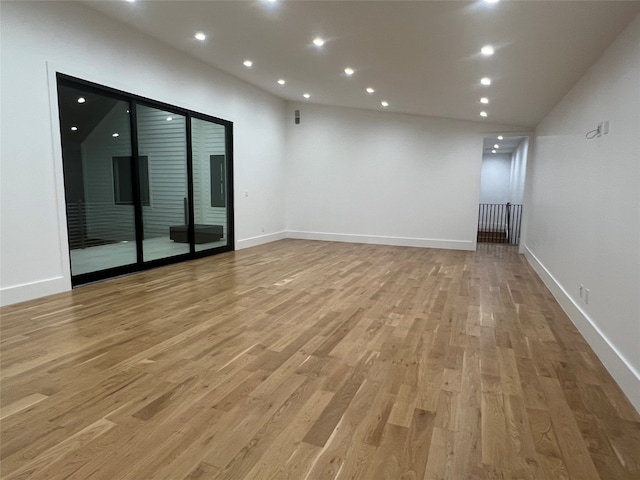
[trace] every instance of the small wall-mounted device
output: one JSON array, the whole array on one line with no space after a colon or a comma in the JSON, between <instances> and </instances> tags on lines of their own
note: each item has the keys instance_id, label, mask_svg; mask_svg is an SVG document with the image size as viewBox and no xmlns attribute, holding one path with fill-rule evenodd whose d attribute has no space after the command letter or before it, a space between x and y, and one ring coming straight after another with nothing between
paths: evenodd
<instances>
[{"instance_id":1,"label":"small wall-mounted device","mask_svg":"<svg viewBox=\"0 0 640 480\"><path fill-rule=\"evenodd\" d=\"M295 121L295 125L300 124L300 110L295 110L295 117L294 115Z\"/></svg>"}]
</instances>

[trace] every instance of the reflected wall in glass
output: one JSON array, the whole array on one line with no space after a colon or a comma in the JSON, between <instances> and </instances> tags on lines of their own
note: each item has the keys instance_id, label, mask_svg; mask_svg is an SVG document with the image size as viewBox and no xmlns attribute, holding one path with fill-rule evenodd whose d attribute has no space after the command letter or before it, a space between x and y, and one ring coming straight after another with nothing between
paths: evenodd
<instances>
[{"instance_id":1,"label":"reflected wall in glass","mask_svg":"<svg viewBox=\"0 0 640 480\"><path fill-rule=\"evenodd\" d=\"M114 158L130 159L132 154L129 112L128 102L79 88L60 85L58 91L65 185L65 195L72 275L78 275L136 263L135 222L133 203L117 203L114 194ZM122 195L131 199L132 191L130 184L120 186ZM132 173L123 171L123 175Z\"/></svg>"},{"instance_id":2,"label":"reflected wall in glass","mask_svg":"<svg viewBox=\"0 0 640 480\"><path fill-rule=\"evenodd\" d=\"M148 179L140 174L140 192L144 191L144 182L148 180L149 204L143 206L142 212L144 237L143 242L143 260L150 261L190 252L188 237L176 236L175 231L188 228L188 207L186 123L184 116L143 105L138 105L136 112L139 157L147 157Z\"/></svg>"},{"instance_id":3,"label":"reflected wall in glass","mask_svg":"<svg viewBox=\"0 0 640 480\"><path fill-rule=\"evenodd\" d=\"M227 194L227 151L225 126L197 118L191 118L194 203L195 242L196 252L228 245L229 239L227 229L228 223Z\"/></svg>"}]
</instances>

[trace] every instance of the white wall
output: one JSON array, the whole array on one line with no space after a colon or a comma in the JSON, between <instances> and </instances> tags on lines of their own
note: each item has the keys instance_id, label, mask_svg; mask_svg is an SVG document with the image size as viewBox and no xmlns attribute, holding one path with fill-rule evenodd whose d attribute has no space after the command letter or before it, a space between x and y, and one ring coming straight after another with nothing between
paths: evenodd
<instances>
[{"instance_id":1,"label":"white wall","mask_svg":"<svg viewBox=\"0 0 640 480\"><path fill-rule=\"evenodd\" d=\"M512 155L510 177L509 201L513 204L522 204L524 199L524 192L526 176L526 170L529 140L530 139L524 137Z\"/></svg>"},{"instance_id":2,"label":"white wall","mask_svg":"<svg viewBox=\"0 0 640 480\"><path fill-rule=\"evenodd\" d=\"M293 237L463 249L475 249L483 133L503 131L509 128L477 122L467 122L298 103L288 104L287 140L287 229ZM301 124L295 125L293 119L295 109L301 110Z\"/></svg>"},{"instance_id":3,"label":"white wall","mask_svg":"<svg viewBox=\"0 0 640 480\"><path fill-rule=\"evenodd\" d=\"M530 261L636 407L640 411L640 69L640 16L632 23L537 128L533 156L530 163L531 191L525 251ZM588 141L584 134L604 120L610 120L610 134ZM579 296L580 283L590 290L589 303Z\"/></svg>"},{"instance_id":4,"label":"white wall","mask_svg":"<svg viewBox=\"0 0 640 480\"><path fill-rule=\"evenodd\" d=\"M511 184L512 154L484 154L482 158L480 192L479 204L505 204L509 201Z\"/></svg>"},{"instance_id":5,"label":"white wall","mask_svg":"<svg viewBox=\"0 0 640 480\"><path fill-rule=\"evenodd\" d=\"M59 129L54 75L56 70L94 82L167 103L226 119L234 122L235 164L235 217L236 249L284 236L285 218L284 173L284 102L262 91L164 46L76 2L1 2L1 123L1 270L0 281L1 303L6 304L69 289L70 284Z\"/></svg>"}]
</instances>

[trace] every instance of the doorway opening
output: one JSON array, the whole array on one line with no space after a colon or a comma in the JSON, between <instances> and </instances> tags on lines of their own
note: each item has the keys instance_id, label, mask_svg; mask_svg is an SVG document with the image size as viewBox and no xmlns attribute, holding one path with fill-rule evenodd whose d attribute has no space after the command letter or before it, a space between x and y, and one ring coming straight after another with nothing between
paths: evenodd
<instances>
[{"instance_id":1,"label":"doorway opening","mask_svg":"<svg viewBox=\"0 0 640 480\"><path fill-rule=\"evenodd\" d=\"M519 245L521 235L524 193L527 157L529 141L529 136L498 135L484 137L481 174L480 195L477 228L477 243L495 243L513 245Z\"/></svg>"}]
</instances>

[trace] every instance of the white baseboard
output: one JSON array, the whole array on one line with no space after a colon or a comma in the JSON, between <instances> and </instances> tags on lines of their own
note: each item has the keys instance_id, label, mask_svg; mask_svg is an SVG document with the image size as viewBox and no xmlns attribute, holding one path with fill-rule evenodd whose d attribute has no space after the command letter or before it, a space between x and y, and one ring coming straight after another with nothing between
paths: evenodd
<instances>
[{"instance_id":1,"label":"white baseboard","mask_svg":"<svg viewBox=\"0 0 640 480\"><path fill-rule=\"evenodd\" d=\"M474 241L445 240L401 237L378 236L349 234L342 234L319 232L297 231L287 231L287 238L298 239L314 240L355 243L373 244L399 246L463 250L475 250L476 245Z\"/></svg>"},{"instance_id":2,"label":"white baseboard","mask_svg":"<svg viewBox=\"0 0 640 480\"><path fill-rule=\"evenodd\" d=\"M637 411L640 412L640 374L634 368L611 342L598 326L580 306L576 303L562 286L526 245L523 251L526 259L542 280L579 331L589 344L603 364L624 392Z\"/></svg>"},{"instance_id":3,"label":"white baseboard","mask_svg":"<svg viewBox=\"0 0 640 480\"><path fill-rule=\"evenodd\" d=\"M260 245L280 240L287 238L287 232L281 231L277 232L258 236L240 240L236 240L235 245L235 249L238 250Z\"/></svg>"},{"instance_id":4,"label":"white baseboard","mask_svg":"<svg viewBox=\"0 0 640 480\"><path fill-rule=\"evenodd\" d=\"M4 306L47 296L71 290L71 284L70 279L62 276L4 288L0 289L0 305Z\"/></svg>"}]
</instances>

